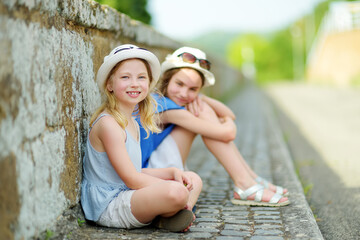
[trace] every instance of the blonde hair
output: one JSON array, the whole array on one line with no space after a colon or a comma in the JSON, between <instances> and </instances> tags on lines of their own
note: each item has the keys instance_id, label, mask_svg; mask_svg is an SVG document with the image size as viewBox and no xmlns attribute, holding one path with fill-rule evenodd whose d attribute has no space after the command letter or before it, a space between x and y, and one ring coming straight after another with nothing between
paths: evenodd
<instances>
[{"instance_id":1,"label":"blonde hair","mask_svg":"<svg viewBox=\"0 0 360 240\"><path fill-rule=\"evenodd\" d=\"M113 116L117 123L124 129L125 129L128 124L127 118L118 109L118 104L115 96L113 92L110 92L107 88L108 81L112 79L113 75L121 65L125 61L130 59L126 59L116 64L110 72L106 80L102 86L105 94L105 101L95 112L91 117L89 126L91 127L99 115L104 111L106 111ZM154 132L160 132L158 125L159 122L158 117L155 113L155 109L157 108L157 104L156 100L152 97L150 93L153 89L149 89L149 92L145 98L145 99L138 103L137 108L133 111L136 112L136 116L140 116L140 121L142 126L147 134L146 139L149 135L149 131ZM138 58L134 58L141 61L145 64L148 74L150 82L154 81L152 74L151 68L149 64L146 60Z\"/></svg>"}]
</instances>

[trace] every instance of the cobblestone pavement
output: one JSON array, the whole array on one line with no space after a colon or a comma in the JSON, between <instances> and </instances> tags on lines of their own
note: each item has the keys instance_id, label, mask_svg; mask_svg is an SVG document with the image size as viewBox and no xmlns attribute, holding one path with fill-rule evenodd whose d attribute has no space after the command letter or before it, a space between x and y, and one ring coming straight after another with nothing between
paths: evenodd
<instances>
[{"instance_id":1,"label":"cobblestone pavement","mask_svg":"<svg viewBox=\"0 0 360 240\"><path fill-rule=\"evenodd\" d=\"M148 227L140 229L128 230L98 227L90 225L86 222L82 223L83 217L79 206L67 211L60 217L58 226L53 232L53 239L253 239L323 239L310 209L306 201L300 184L295 174L293 165L279 131L277 124L274 120L272 110L260 91L251 86L244 88L234 100L229 105L234 111L237 116L238 135L236 142L244 157L259 175L289 189L291 205L279 208L263 207L249 207L233 205L230 201L233 187L232 182L226 172L213 156L206 149L200 137L196 138L188 163L189 169L195 171L202 177L204 185L203 190L197 203L196 220L188 232L184 233L173 233Z\"/></svg>"}]
</instances>

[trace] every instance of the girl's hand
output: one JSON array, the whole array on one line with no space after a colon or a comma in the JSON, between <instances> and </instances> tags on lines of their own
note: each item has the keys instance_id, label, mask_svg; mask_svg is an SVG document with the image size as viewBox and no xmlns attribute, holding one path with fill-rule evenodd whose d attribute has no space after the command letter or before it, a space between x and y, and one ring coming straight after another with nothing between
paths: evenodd
<instances>
[{"instance_id":1,"label":"girl's hand","mask_svg":"<svg viewBox=\"0 0 360 240\"><path fill-rule=\"evenodd\" d=\"M193 114L193 115L197 117L199 116L199 112L202 111L203 107L203 100L202 102L201 97L199 94L194 100L194 101L190 103L186 106L187 110Z\"/></svg>"},{"instance_id":2,"label":"girl's hand","mask_svg":"<svg viewBox=\"0 0 360 240\"><path fill-rule=\"evenodd\" d=\"M225 118L219 118L220 122L229 128L229 129L232 133L233 131L234 137L235 138L237 130L236 124L235 123L232 119L231 117L227 116L223 117Z\"/></svg>"},{"instance_id":3,"label":"girl's hand","mask_svg":"<svg viewBox=\"0 0 360 240\"><path fill-rule=\"evenodd\" d=\"M185 172L179 169L175 168L174 175L174 180L179 182L183 184L188 190L189 191L191 191L193 188L193 184L191 180L185 173Z\"/></svg>"}]
</instances>

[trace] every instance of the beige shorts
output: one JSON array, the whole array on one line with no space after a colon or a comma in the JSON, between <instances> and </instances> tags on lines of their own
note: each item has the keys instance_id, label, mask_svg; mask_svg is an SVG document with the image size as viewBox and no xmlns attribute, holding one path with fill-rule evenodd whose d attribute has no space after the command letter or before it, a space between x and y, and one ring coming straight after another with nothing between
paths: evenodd
<instances>
[{"instance_id":1,"label":"beige shorts","mask_svg":"<svg viewBox=\"0 0 360 240\"><path fill-rule=\"evenodd\" d=\"M151 155L149 159L149 163L148 168L160 168L175 167L184 170L184 168L181 156L177 145L175 141L170 134L161 142L161 143L157 148Z\"/></svg>"},{"instance_id":2,"label":"beige shorts","mask_svg":"<svg viewBox=\"0 0 360 240\"><path fill-rule=\"evenodd\" d=\"M129 190L125 191L119 193L119 194L116 198L112 200L108 206L101 215L99 219L96 223L100 225L108 227L121 228L128 228L126 229L134 228L138 228L146 226L151 223L145 224L138 221L134 216L131 211L131 199L132 195L136 190Z\"/></svg>"}]
</instances>

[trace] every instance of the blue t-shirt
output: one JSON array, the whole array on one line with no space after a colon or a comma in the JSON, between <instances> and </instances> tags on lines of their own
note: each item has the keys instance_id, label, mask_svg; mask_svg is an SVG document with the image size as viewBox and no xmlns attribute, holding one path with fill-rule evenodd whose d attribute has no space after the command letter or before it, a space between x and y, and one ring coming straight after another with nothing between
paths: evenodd
<instances>
[{"instance_id":1,"label":"blue t-shirt","mask_svg":"<svg viewBox=\"0 0 360 240\"><path fill-rule=\"evenodd\" d=\"M167 135L169 135L175 126L174 124L169 124L165 126L162 132L158 133L149 132L149 136L150 137L146 138L147 135L146 132L141 125L140 119L138 117L137 120L140 126L140 135L141 139L140 143L141 145L142 159L142 167L145 168L149 165L149 159L152 153L161 143ZM178 105L170 99L166 97L161 96L157 94L153 94L154 99L157 101L158 105L156 113L164 112L168 110L179 109L186 109L183 107Z\"/></svg>"}]
</instances>

